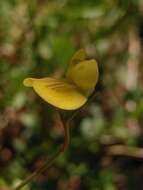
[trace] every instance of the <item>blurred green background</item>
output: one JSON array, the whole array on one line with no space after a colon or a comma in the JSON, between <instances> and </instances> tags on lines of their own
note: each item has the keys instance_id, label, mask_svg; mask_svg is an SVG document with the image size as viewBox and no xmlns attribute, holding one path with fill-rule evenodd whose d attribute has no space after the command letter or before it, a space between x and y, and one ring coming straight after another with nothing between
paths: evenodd
<instances>
[{"instance_id":1,"label":"blurred green background","mask_svg":"<svg viewBox=\"0 0 143 190\"><path fill-rule=\"evenodd\" d=\"M128 190L143 189L143 115L143 67L142 63L143 55L143 0L51 0L0 0L0 190L6 190L10 187L14 186L42 164L44 160L52 155L63 140L63 130L55 110L36 95L32 90L23 86L22 81L26 76L43 77L53 74L59 76L66 69L70 59L74 52L80 48L85 48L89 57L96 58L99 66L100 76L94 100L81 110L73 120L71 130L71 142L67 151L56 160L55 165L24 188L26 190Z\"/></svg>"}]
</instances>

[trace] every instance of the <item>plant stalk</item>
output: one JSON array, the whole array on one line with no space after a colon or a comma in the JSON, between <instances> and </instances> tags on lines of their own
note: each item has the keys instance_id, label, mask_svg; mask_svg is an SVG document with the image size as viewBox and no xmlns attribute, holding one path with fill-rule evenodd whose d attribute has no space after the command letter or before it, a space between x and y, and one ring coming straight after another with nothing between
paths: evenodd
<instances>
[{"instance_id":1,"label":"plant stalk","mask_svg":"<svg viewBox=\"0 0 143 190\"><path fill-rule=\"evenodd\" d=\"M48 169L53 165L58 156L66 150L69 144L70 139L69 128L68 122L66 122L63 116L64 115L59 112L60 118L62 122L64 130L64 142L62 146L63 147L60 147L54 155L49 159L39 168L26 178L16 187L12 190L19 190L23 188L24 186L30 182L35 178Z\"/></svg>"}]
</instances>

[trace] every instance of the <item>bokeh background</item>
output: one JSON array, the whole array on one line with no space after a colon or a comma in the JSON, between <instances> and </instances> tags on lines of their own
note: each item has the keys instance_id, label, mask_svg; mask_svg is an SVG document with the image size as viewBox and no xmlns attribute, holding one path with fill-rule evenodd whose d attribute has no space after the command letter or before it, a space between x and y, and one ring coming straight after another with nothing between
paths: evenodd
<instances>
[{"instance_id":1,"label":"bokeh background","mask_svg":"<svg viewBox=\"0 0 143 190\"><path fill-rule=\"evenodd\" d=\"M84 107L77 115L72 122L71 133L71 142L67 151L55 161L55 165L24 188L26 190L46 190L50 189L57 190L143 190L143 98L143 66L142 62L143 56L143 0L45 0L0 0L0 190L6 190L10 187L14 186L42 164L44 160L52 155L63 140L63 130L56 110L55 110L36 95L32 90L23 86L22 81L26 76L43 77L51 75L60 76L65 70L74 52L80 48L85 48L89 58L95 58L98 62L100 72L100 76L94 100Z\"/></svg>"}]
</instances>

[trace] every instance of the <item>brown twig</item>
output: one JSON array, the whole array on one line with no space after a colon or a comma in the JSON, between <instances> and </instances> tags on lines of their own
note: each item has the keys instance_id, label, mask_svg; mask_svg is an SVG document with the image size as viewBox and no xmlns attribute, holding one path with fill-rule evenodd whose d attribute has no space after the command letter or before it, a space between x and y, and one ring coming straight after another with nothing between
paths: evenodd
<instances>
[{"instance_id":1,"label":"brown twig","mask_svg":"<svg viewBox=\"0 0 143 190\"><path fill-rule=\"evenodd\" d=\"M130 147L125 145L114 145L110 146L107 150L107 154L113 156L128 156L138 158L142 158L143 160L143 148L134 147Z\"/></svg>"}]
</instances>

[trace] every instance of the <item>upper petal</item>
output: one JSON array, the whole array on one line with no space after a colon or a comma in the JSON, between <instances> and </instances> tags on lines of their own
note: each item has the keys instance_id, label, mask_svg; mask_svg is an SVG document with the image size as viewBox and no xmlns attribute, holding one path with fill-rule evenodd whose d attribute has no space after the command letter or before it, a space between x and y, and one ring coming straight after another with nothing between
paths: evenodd
<instances>
[{"instance_id":1,"label":"upper petal","mask_svg":"<svg viewBox=\"0 0 143 190\"><path fill-rule=\"evenodd\" d=\"M80 88L86 91L86 90L90 90L94 88L95 88L98 78L99 74L97 62L93 59L89 60L86 60L82 61L79 63L70 68L67 76L67 79L71 80L72 82Z\"/></svg>"}]
</instances>

